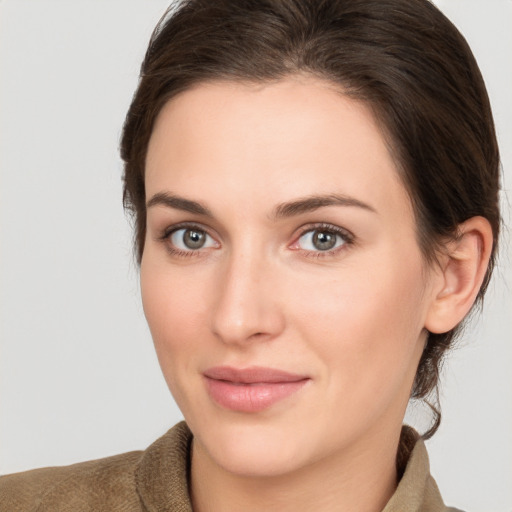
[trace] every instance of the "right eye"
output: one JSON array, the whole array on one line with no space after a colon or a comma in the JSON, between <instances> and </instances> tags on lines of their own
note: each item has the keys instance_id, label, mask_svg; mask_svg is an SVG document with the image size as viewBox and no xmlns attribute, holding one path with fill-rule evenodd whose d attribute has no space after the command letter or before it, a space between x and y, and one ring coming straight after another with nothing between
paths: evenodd
<instances>
[{"instance_id":1,"label":"right eye","mask_svg":"<svg viewBox=\"0 0 512 512\"><path fill-rule=\"evenodd\" d=\"M180 251L187 252L198 251L196 250L214 247L217 245L214 239L207 233L203 230L193 227L183 228L177 229L168 235L168 238L175 249Z\"/></svg>"}]
</instances>

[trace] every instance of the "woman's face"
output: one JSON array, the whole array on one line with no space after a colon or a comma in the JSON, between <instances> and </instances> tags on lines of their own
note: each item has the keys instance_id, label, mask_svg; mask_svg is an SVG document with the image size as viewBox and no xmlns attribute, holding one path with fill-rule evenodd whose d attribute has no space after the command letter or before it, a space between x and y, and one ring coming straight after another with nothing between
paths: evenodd
<instances>
[{"instance_id":1,"label":"woman's face","mask_svg":"<svg viewBox=\"0 0 512 512\"><path fill-rule=\"evenodd\" d=\"M388 440L399 430L425 339L424 326L434 290L417 243L412 207L381 133L367 107L341 94L324 82L301 76L265 85L226 83L201 84L170 101L160 113L149 144L146 169L147 233L141 267L141 282L144 308L165 378L195 437L195 449L223 468L244 475L283 474L328 457L344 456L358 446L370 446L370 440Z\"/></svg>"}]
</instances>

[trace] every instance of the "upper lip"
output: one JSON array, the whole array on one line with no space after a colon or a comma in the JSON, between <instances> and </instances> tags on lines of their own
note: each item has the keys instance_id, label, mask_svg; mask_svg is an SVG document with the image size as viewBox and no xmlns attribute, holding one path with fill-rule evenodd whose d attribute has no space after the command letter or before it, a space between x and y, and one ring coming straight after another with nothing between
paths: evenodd
<instances>
[{"instance_id":1,"label":"upper lip","mask_svg":"<svg viewBox=\"0 0 512 512\"><path fill-rule=\"evenodd\" d=\"M206 378L244 384L265 383L270 383L297 382L309 378L304 375L292 373L277 369L265 367L255 366L244 368L236 368L228 366L218 366L207 369L203 374Z\"/></svg>"}]
</instances>

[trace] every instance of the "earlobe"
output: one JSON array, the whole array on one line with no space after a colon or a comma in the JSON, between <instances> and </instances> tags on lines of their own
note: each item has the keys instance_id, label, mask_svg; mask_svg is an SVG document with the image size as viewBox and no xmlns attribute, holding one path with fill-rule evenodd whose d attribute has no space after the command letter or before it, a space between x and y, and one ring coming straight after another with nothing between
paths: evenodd
<instances>
[{"instance_id":1,"label":"earlobe","mask_svg":"<svg viewBox=\"0 0 512 512\"><path fill-rule=\"evenodd\" d=\"M488 220L482 217L472 217L459 226L459 236L446 244L444 253L441 257L441 270L437 277L437 285L426 317L425 328L432 333L443 333L452 329L461 322L470 310L477 296L486 273L492 248L493 240L492 229Z\"/></svg>"}]
</instances>

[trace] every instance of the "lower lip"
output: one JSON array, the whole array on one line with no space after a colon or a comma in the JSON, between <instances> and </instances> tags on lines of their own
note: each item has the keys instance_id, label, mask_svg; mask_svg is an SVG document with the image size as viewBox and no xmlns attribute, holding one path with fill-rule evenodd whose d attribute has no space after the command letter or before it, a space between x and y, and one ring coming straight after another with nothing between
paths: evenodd
<instances>
[{"instance_id":1,"label":"lower lip","mask_svg":"<svg viewBox=\"0 0 512 512\"><path fill-rule=\"evenodd\" d=\"M207 388L210 396L219 405L227 409L240 412L260 412L285 399L300 390L306 383L309 379L290 382L239 384L227 381L213 379L206 377Z\"/></svg>"}]
</instances>

